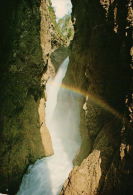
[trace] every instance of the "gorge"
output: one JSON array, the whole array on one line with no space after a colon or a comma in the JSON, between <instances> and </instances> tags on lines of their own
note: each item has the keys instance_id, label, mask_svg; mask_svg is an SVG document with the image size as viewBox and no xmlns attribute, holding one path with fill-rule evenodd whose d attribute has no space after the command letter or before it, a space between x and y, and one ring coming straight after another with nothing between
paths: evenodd
<instances>
[{"instance_id":1,"label":"gorge","mask_svg":"<svg viewBox=\"0 0 133 195\"><path fill-rule=\"evenodd\" d=\"M133 119L132 86L132 59L133 53L132 44L132 29L133 19L132 0L86 0L80 1L76 0L72 0L72 23L69 19L65 21L64 34L59 30L63 23L57 24L53 8L50 0L13 0L11 1L2 1L0 9L0 23L1 27L0 38L0 126L0 193L12 195L18 194L27 195L50 195L54 194L69 195L127 195L133 194L133 129L132 125ZM50 87L57 80L58 86ZM67 69L68 60L67 56L69 56L69 64ZM58 177L59 169L62 170ZM72 28L74 28L74 38L73 35ZM61 68L65 62L64 69ZM55 155L59 156L55 159Z\"/></svg>"},{"instance_id":2,"label":"gorge","mask_svg":"<svg viewBox=\"0 0 133 195\"><path fill-rule=\"evenodd\" d=\"M69 59L68 60L68 56L65 61L61 65L57 74L53 80L49 79L46 89L47 94L46 109L46 123L50 133L52 140L53 148L55 153L50 157L45 158L37 161L34 165L29 167L29 171L24 177L22 181L18 195L39 194L37 195L45 194L43 195L51 194L55 195L61 190L61 186L66 179L67 179L68 175L72 168L72 161L74 158L80 147L80 138L78 126L79 126L79 107L78 102L76 102L77 97L72 93L64 89L60 89L62 80L65 75ZM63 102L66 101L66 103ZM69 98L69 103L68 101Z\"/></svg>"}]
</instances>

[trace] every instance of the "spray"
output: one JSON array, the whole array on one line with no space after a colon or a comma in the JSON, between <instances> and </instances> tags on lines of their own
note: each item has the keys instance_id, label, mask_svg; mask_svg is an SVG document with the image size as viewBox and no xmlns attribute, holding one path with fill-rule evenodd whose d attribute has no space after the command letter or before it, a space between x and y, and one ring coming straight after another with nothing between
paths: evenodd
<instances>
[{"instance_id":1,"label":"spray","mask_svg":"<svg viewBox=\"0 0 133 195\"><path fill-rule=\"evenodd\" d=\"M58 195L64 182L67 178L73 166L72 162L76 154L80 147L80 139L79 126L80 116L79 95L76 94L65 89L61 89L62 80L65 76L69 62L69 58L67 57L60 67L54 79L49 79L46 88L47 97L46 108L46 124L50 132L52 140L54 151L54 155L37 161L34 165L29 166L27 174L24 175L20 189L17 195L54 195Z\"/></svg>"}]
</instances>

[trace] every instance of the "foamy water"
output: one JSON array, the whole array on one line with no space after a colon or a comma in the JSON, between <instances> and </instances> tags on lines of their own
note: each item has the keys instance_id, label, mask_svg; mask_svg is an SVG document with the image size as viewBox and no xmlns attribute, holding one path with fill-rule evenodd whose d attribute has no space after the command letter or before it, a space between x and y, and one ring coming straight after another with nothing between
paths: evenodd
<instances>
[{"instance_id":1,"label":"foamy water","mask_svg":"<svg viewBox=\"0 0 133 195\"><path fill-rule=\"evenodd\" d=\"M54 155L50 157L44 158L40 160L37 160L35 164L30 166L28 169L28 173L24 175L20 189L17 195L57 195L61 189L64 182L67 178L73 166L72 161L74 158L80 147L80 142L79 123L80 113L78 100L79 96L65 89L61 89L61 84L64 77L66 73L68 64L69 62L69 58L66 59L61 65L54 79L50 79L47 84L46 90L47 94L46 111L46 123L51 135L54 151Z\"/></svg>"}]
</instances>

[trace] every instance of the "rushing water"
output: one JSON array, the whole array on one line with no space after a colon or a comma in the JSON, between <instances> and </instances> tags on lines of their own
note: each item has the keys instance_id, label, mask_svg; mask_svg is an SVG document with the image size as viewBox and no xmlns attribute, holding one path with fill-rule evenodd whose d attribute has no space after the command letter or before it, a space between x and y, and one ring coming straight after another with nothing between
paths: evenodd
<instances>
[{"instance_id":1,"label":"rushing water","mask_svg":"<svg viewBox=\"0 0 133 195\"><path fill-rule=\"evenodd\" d=\"M61 88L62 81L66 74L67 68L69 62L69 58L67 57L60 67L54 79L50 79L47 84L46 91L47 95L46 110L46 123L51 135L54 151L54 155L37 161L34 165L29 166L27 174L24 175L19 191L16 195L57 195L61 189L62 185L68 176L73 166L72 162L80 146L79 120L80 115L79 104L78 100L79 96L68 90Z\"/></svg>"}]
</instances>

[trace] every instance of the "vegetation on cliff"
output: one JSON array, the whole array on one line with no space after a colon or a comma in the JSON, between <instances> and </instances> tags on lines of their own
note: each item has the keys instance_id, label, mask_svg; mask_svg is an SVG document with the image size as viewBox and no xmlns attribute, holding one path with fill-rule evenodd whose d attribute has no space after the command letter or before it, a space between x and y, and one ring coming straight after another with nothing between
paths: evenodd
<instances>
[{"instance_id":1,"label":"vegetation on cliff","mask_svg":"<svg viewBox=\"0 0 133 195\"><path fill-rule=\"evenodd\" d=\"M69 45L71 40L73 39L74 33L73 25L71 19L71 15L66 15L62 18L60 18L57 22L55 14L54 9L52 6L52 4L49 0L49 7L48 5L50 19L51 21L51 25L53 30L52 35L54 37L53 40L55 43L56 41L60 43L61 45L58 46L65 45L63 46L67 46Z\"/></svg>"},{"instance_id":2,"label":"vegetation on cliff","mask_svg":"<svg viewBox=\"0 0 133 195\"><path fill-rule=\"evenodd\" d=\"M1 139L0 146L0 192L6 193L7 188L10 195L17 192L21 179L29 164L42 157L48 154L44 149L44 141L41 137L43 133L42 126L40 127L40 117L42 122L42 116L39 116L38 109L40 104L40 100L43 96L46 81L51 73L49 70L48 63L51 52L61 46L66 46L67 42L59 30L56 20L53 8L51 7L51 3L44 0L40 1L41 0L23 0L19 1L16 0L8 2L2 2L0 9L0 18L1 16L0 24L1 28L0 37L0 82L0 105L1 109L0 116L0 125L1 129L0 134ZM44 82L42 82L42 76L46 72L47 75Z\"/></svg>"},{"instance_id":3,"label":"vegetation on cliff","mask_svg":"<svg viewBox=\"0 0 133 195\"><path fill-rule=\"evenodd\" d=\"M0 40L1 45L0 60L0 105L1 109L0 114L0 125L1 129L0 134L1 139L0 144L0 192L6 192L7 188L10 194L14 194L17 190L22 176L28 165L44 155L44 153L39 130L40 127L38 113L38 99L42 96L43 88L40 83L41 79L41 76L46 69L45 65L42 59L42 53L40 45L40 11L39 13L40 0L30 1L23 0L19 1L15 1L2 2L0 10L1 19L0 22L1 29Z\"/></svg>"}]
</instances>

